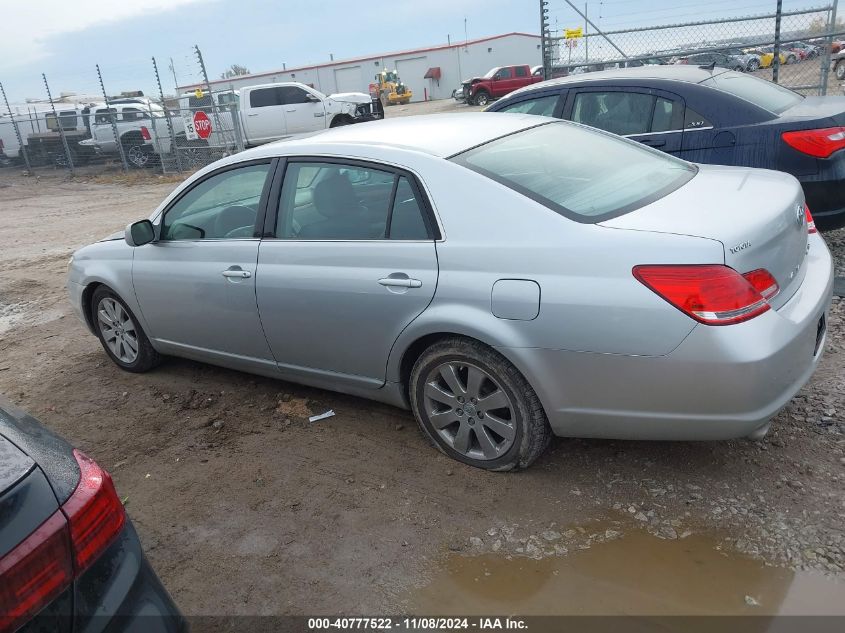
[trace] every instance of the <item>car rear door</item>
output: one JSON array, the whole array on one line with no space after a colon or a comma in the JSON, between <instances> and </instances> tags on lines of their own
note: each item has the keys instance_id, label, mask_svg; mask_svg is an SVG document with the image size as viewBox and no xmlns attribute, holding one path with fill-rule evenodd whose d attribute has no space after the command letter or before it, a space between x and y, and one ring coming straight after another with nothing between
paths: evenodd
<instances>
[{"instance_id":1,"label":"car rear door","mask_svg":"<svg viewBox=\"0 0 845 633\"><path fill-rule=\"evenodd\" d=\"M248 144L259 144L282 138L287 132L285 110L283 95L279 86L271 86L273 87L249 89L246 98L241 102L244 106L244 123Z\"/></svg>"},{"instance_id":2,"label":"car rear door","mask_svg":"<svg viewBox=\"0 0 845 633\"><path fill-rule=\"evenodd\" d=\"M285 376L305 383L335 388L377 388L383 385L389 352L402 330L427 307L434 295L438 274L435 240L439 232L425 194L412 174L392 167L348 159L288 158L283 179L275 183L272 195L278 214L270 213L259 251L257 293L261 322L279 368Z\"/></svg>"},{"instance_id":3,"label":"car rear door","mask_svg":"<svg viewBox=\"0 0 845 633\"><path fill-rule=\"evenodd\" d=\"M679 96L666 91L648 88L608 86L600 87L581 87L570 90L563 112L563 118L623 136L671 154L680 153L683 141L684 100Z\"/></svg>"}]
</instances>

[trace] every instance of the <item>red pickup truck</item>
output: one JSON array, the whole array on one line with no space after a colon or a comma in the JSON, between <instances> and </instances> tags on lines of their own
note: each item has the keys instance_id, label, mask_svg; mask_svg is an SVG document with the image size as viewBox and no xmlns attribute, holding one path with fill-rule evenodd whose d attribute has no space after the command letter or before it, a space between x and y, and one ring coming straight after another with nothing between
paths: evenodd
<instances>
[{"instance_id":1,"label":"red pickup truck","mask_svg":"<svg viewBox=\"0 0 845 633\"><path fill-rule=\"evenodd\" d=\"M513 91L523 87L543 80L542 72L532 72L534 69L528 65L518 65L514 66L497 67L493 68L482 77L476 77L462 81L462 92L459 96L469 104L474 105L485 106L492 100L503 96Z\"/></svg>"}]
</instances>

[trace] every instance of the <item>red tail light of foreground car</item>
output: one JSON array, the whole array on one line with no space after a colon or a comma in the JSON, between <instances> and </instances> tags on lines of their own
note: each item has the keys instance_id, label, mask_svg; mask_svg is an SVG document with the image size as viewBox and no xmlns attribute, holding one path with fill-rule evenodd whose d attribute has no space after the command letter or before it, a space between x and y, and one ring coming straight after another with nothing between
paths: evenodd
<instances>
[{"instance_id":1,"label":"red tail light of foreground car","mask_svg":"<svg viewBox=\"0 0 845 633\"><path fill-rule=\"evenodd\" d=\"M13 631L57 597L73 580L84 572L118 536L125 524L125 513L110 476L92 460L79 451L73 452L80 469L80 480L75 490L65 504L23 541L0 560L0 633Z\"/></svg>"}]
</instances>

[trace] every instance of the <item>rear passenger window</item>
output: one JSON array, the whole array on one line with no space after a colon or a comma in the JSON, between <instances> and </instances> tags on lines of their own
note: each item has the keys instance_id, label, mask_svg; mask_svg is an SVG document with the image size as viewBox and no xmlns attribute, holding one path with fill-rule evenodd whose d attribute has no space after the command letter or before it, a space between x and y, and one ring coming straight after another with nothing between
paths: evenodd
<instances>
[{"instance_id":1,"label":"rear passenger window","mask_svg":"<svg viewBox=\"0 0 845 633\"><path fill-rule=\"evenodd\" d=\"M498 111L501 112L529 114L547 116L552 116L558 100L558 94L530 99L509 105Z\"/></svg>"},{"instance_id":2,"label":"rear passenger window","mask_svg":"<svg viewBox=\"0 0 845 633\"><path fill-rule=\"evenodd\" d=\"M620 135L630 135L646 133L650 131L654 99L652 95L637 93L629 93L618 91L609 92L583 92L576 95L571 117L573 121Z\"/></svg>"},{"instance_id":3,"label":"rear passenger window","mask_svg":"<svg viewBox=\"0 0 845 633\"><path fill-rule=\"evenodd\" d=\"M288 163L281 193L280 214L277 224L276 237L284 239L317 240L379 240L386 239L405 240L428 239L428 232L416 193L406 177L395 173L356 165L310 162Z\"/></svg>"},{"instance_id":4,"label":"rear passenger window","mask_svg":"<svg viewBox=\"0 0 845 633\"><path fill-rule=\"evenodd\" d=\"M656 102L652 124L652 132L665 132L673 129L672 125L674 108L674 102L664 98L657 98Z\"/></svg>"}]
</instances>

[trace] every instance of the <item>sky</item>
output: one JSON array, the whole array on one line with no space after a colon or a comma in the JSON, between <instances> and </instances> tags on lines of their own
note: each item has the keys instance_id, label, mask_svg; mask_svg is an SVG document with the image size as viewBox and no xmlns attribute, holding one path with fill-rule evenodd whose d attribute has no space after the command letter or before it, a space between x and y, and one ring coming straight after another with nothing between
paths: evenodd
<instances>
[{"instance_id":1,"label":"sky","mask_svg":"<svg viewBox=\"0 0 845 633\"><path fill-rule=\"evenodd\" d=\"M174 71L179 85L197 82L201 76L191 48L200 46L211 80L235 63L257 72L328 61L331 53L335 59L427 46L463 40L466 31L469 39L514 31L539 33L539 0L307 0L0 0L3 29L0 39L0 79L12 103L47 96L41 75L45 73L54 96L62 92L100 95L95 65L99 63L108 94L140 88L148 94L157 94L151 60L155 55L166 94L174 92ZM767 12L774 9L775 0L592 0L587 3L588 14L601 28L616 29L652 24ZM551 27L561 29L581 25L584 21L562 0L549 0ZM825 0L783 0L785 9L825 4Z\"/></svg>"}]
</instances>

